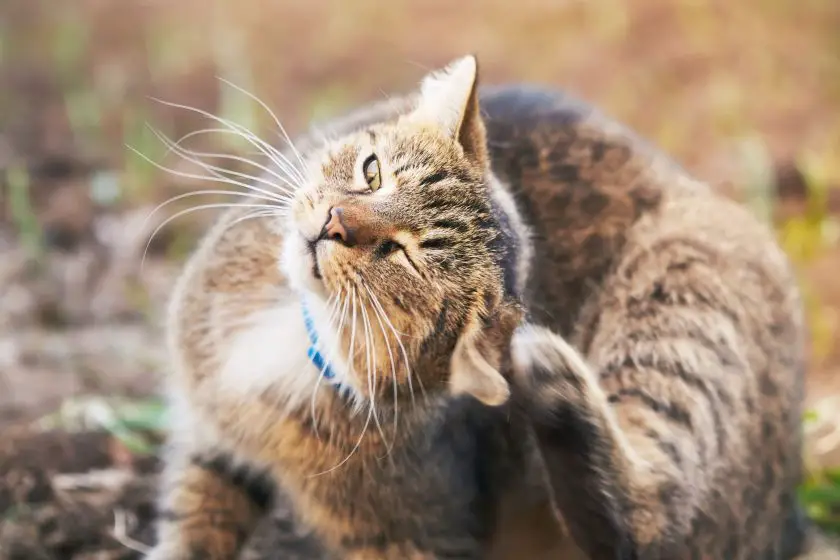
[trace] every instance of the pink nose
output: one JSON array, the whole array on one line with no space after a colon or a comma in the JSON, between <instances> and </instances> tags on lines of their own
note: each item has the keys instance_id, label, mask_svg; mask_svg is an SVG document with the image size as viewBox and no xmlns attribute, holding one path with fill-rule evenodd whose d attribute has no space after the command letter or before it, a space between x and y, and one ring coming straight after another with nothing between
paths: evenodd
<instances>
[{"instance_id":1,"label":"pink nose","mask_svg":"<svg viewBox=\"0 0 840 560\"><path fill-rule=\"evenodd\" d=\"M345 245L350 246L355 244L353 233L346 225L342 209L333 207L330 210L328 219L321 233L320 237L337 241Z\"/></svg>"}]
</instances>

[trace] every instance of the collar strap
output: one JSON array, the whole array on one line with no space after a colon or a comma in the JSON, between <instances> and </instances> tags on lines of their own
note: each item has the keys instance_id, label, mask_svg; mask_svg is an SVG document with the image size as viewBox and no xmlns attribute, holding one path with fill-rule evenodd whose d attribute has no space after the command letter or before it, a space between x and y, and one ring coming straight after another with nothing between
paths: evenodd
<instances>
[{"instance_id":1,"label":"collar strap","mask_svg":"<svg viewBox=\"0 0 840 560\"><path fill-rule=\"evenodd\" d=\"M306 304L302 301L302 312L307 333L310 342L307 352L308 357L312 363L319 371L321 376L329 382L340 394L346 395L349 389L336 380L335 372L318 348L319 339L314 324L313 320Z\"/></svg>"}]
</instances>

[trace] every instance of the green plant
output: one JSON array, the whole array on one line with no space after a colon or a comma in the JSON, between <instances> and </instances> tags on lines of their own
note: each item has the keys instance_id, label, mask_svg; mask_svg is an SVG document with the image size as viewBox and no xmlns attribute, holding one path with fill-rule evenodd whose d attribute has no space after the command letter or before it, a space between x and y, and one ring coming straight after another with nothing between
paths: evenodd
<instances>
[{"instance_id":1,"label":"green plant","mask_svg":"<svg viewBox=\"0 0 840 560\"><path fill-rule=\"evenodd\" d=\"M131 452L140 455L150 454L157 451L156 441L160 439L167 423L167 410L163 400L156 398L135 400L99 397L74 398L66 401L58 411L41 419L39 424L42 429L50 429L59 428L67 430L103 429L115 437Z\"/></svg>"},{"instance_id":2,"label":"green plant","mask_svg":"<svg viewBox=\"0 0 840 560\"><path fill-rule=\"evenodd\" d=\"M9 202L12 220L16 227L20 237L20 241L32 258L39 262L43 260L45 248L42 231L36 217L31 203L30 192L30 177L28 171L20 166L13 166L6 171L6 179L9 195Z\"/></svg>"}]
</instances>

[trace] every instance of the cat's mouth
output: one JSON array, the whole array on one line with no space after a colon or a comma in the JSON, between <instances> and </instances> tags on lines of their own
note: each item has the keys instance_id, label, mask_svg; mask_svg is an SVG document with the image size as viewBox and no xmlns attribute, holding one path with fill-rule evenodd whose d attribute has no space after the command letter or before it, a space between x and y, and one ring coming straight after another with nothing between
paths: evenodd
<instances>
[{"instance_id":1,"label":"cat's mouth","mask_svg":"<svg viewBox=\"0 0 840 560\"><path fill-rule=\"evenodd\" d=\"M322 276L320 268L318 262L316 250L317 240L313 241L307 241L307 248L311 258L312 262L311 269L313 277L318 280L322 280Z\"/></svg>"}]
</instances>

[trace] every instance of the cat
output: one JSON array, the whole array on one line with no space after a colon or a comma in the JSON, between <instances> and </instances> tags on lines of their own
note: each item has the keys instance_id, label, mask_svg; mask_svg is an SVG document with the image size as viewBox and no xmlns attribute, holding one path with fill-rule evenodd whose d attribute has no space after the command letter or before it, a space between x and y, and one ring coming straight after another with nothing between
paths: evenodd
<instances>
[{"instance_id":1,"label":"cat","mask_svg":"<svg viewBox=\"0 0 840 560\"><path fill-rule=\"evenodd\" d=\"M161 495L161 520L153 558L235 558L281 488L332 556L350 559L512 558L671 559L675 558L790 559L805 551L808 531L794 494L802 476L800 420L806 359L802 306L790 265L768 230L739 205L718 195L633 133L582 102L550 89L526 85L479 87L477 60L468 55L426 75L417 91L363 108L312 130L282 152L254 140L277 164L253 188L253 204L226 212L192 255L173 293L168 329L174 371L169 384L174 416Z\"/></svg>"}]
</instances>

